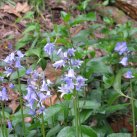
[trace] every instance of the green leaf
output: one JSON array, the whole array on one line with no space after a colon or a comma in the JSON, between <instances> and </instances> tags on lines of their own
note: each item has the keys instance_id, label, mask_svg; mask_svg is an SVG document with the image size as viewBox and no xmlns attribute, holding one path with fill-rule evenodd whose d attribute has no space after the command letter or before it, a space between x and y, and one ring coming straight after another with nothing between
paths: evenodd
<instances>
[{"instance_id":1,"label":"green leaf","mask_svg":"<svg viewBox=\"0 0 137 137\"><path fill-rule=\"evenodd\" d=\"M36 24L32 24L28 26L27 27L23 33L23 34L27 33L36 29Z\"/></svg>"},{"instance_id":2,"label":"green leaf","mask_svg":"<svg viewBox=\"0 0 137 137\"><path fill-rule=\"evenodd\" d=\"M45 120L47 120L51 117L58 113L59 112L63 109L61 105L57 104L55 105L54 105L46 109L46 114L44 116Z\"/></svg>"},{"instance_id":3,"label":"green leaf","mask_svg":"<svg viewBox=\"0 0 137 137\"><path fill-rule=\"evenodd\" d=\"M62 17L65 22L68 22L70 19L71 15L63 11L62 10L61 15Z\"/></svg>"},{"instance_id":4,"label":"green leaf","mask_svg":"<svg viewBox=\"0 0 137 137\"><path fill-rule=\"evenodd\" d=\"M34 49L29 49L26 53L25 52L26 56L30 56L35 55L40 58L42 49L41 48L38 48Z\"/></svg>"},{"instance_id":5,"label":"green leaf","mask_svg":"<svg viewBox=\"0 0 137 137\"><path fill-rule=\"evenodd\" d=\"M49 130L47 133L46 137L52 137L56 135L62 128L59 124Z\"/></svg>"},{"instance_id":6,"label":"green leaf","mask_svg":"<svg viewBox=\"0 0 137 137\"><path fill-rule=\"evenodd\" d=\"M68 127L64 127L58 134L57 137L75 137L75 129L72 127L66 126Z\"/></svg>"},{"instance_id":7,"label":"green leaf","mask_svg":"<svg viewBox=\"0 0 137 137\"><path fill-rule=\"evenodd\" d=\"M90 1L91 0L85 0L82 4L83 9L85 10L87 6Z\"/></svg>"},{"instance_id":8,"label":"green leaf","mask_svg":"<svg viewBox=\"0 0 137 137\"><path fill-rule=\"evenodd\" d=\"M91 110L82 110L84 111L80 112L80 122L83 123L91 116L92 112Z\"/></svg>"},{"instance_id":9,"label":"green leaf","mask_svg":"<svg viewBox=\"0 0 137 137\"><path fill-rule=\"evenodd\" d=\"M16 51L17 50L25 46L34 39L33 38L31 35L25 34L23 38L18 41L15 46L16 47Z\"/></svg>"},{"instance_id":10,"label":"green leaf","mask_svg":"<svg viewBox=\"0 0 137 137\"><path fill-rule=\"evenodd\" d=\"M131 134L127 133L113 133L109 135L107 136L109 137L131 137Z\"/></svg>"},{"instance_id":11,"label":"green leaf","mask_svg":"<svg viewBox=\"0 0 137 137\"><path fill-rule=\"evenodd\" d=\"M33 130L29 131L29 133L27 137L32 137L36 136L37 132L36 130Z\"/></svg>"},{"instance_id":12,"label":"green leaf","mask_svg":"<svg viewBox=\"0 0 137 137\"><path fill-rule=\"evenodd\" d=\"M19 77L21 77L25 75L26 71L26 70L23 66L20 70L19 68ZM10 77L10 80L13 80L18 78L18 76L17 71L16 71L12 73Z\"/></svg>"},{"instance_id":13,"label":"green leaf","mask_svg":"<svg viewBox=\"0 0 137 137\"><path fill-rule=\"evenodd\" d=\"M113 86L113 87L117 92L121 94L122 93L121 90L121 75L122 77L121 69L117 74L114 81Z\"/></svg>"},{"instance_id":14,"label":"green leaf","mask_svg":"<svg viewBox=\"0 0 137 137\"><path fill-rule=\"evenodd\" d=\"M94 73L99 74L97 75L109 74L107 73L112 73L111 67L105 64L106 63L102 60L105 58L101 57L99 58L93 59L88 61L86 65L86 71L85 73L86 77L87 78L88 78ZM85 70L82 70L84 71L85 71Z\"/></svg>"},{"instance_id":15,"label":"green leaf","mask_svg":"<svg viewBox=\"0 0 137 137\"><path fill-rule=\"evenodd\" d=\"M23 136L24 134L23 127L22 126L22 122L20 122L16 124L15 127L15 133L18 135Z\"/></svg>"},{"instance_id":16,"label":"green leaf","mask_svg":"<svg viewBox=\"0 0 137 137\"><path fill-rule=\"evenodd\" d=\"M131 104L127 103L124 103L126 104L119 104L111 106L105 107L107 108L102 107L102 110L106 112L104 113L113 113L120 110L127 109L127 107Z\"/></svg>"},{"instance_id":17,"label":"green leaf","mask_svg":"<svg viewBox=\"0 0 137 137\"><path fill-rule=\"evenodd\" d=\"M72 20L74 21L71 21L70 25L73 26L77 24L82 23L86 21L95 21L96 20L96 16L95 12L91 12L85 15L79 15L74 19Z\"/></svg>"},{"instance_id":18,"label":"green leaf","mask_svg":"<svg viewBox=\"0 0 137 137\"><path fill-rule=\"evenodd\" d=\"M85 125L81 125L82 134L84 134L84 136L82 137L97 137L97 133L90 127Z\"/></svg>"},{"instance_id":19,"label":"green leaf","mask_svg":"<svg viewBox=\"0 0 137 137\"><path fill-rule=\"evenodd\" d=\"M79 103L79 108L86 109L97 109L101 106L100 102L98 102L95 100L80 100Z\"/></svg>"}]
</instances>

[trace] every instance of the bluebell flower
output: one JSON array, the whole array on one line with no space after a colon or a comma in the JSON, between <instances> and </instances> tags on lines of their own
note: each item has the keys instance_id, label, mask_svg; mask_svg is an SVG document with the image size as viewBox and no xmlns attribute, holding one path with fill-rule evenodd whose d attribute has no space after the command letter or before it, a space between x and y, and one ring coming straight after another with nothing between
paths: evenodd
<instances>
[{"instance_id":1,"label":"bluebell flower","mask_svg":"<svg viewBox=\"0 0 137 137\"><path fill-rule=\"evenodd\" d=\"M3 87L1 92L0 93L0 100L5 101L9 100L8 99L8 96L7 91L5 87Z\"/></svg>"},{"instance_id":2,"label":"bluebell flower","mask_svg":"<svg viewBox=\"0 0 137 137\"><path fill-rule=\"evenodd\" d=\"M61 97L62 97L66 94L72 93L71 92L71 91L67 85L65 84L66 85L61 85L61 88L60 86L58 91L61 92Z\"/></svg>"},{"instance_id":3,"label":"bluebell flower","mask_svg":"<svg viewBox=\"0 0 137 137\"><path fill-rule=\"evenodd\" d=\"M40 107L37 111L38 114L42 114L45 109L45 107Z\"/></svg>"},{"instance_id":4,"label":"bluebell flower","mask_svg":"<svg viewBox=\"0 0 137 137\"><path fill-rule=\"evenodd\" d=\"M0 82L3 82L4 78L5 77L1 77L0 75Z\"/></svg>"},{"instance_id":5,"label":"bluebell flower","mask_svg":"<svg viewBox=\"0 0 137 137\"><path fill-rule=\"evenodd\" d=\"M78 76L76 79L76 90L79 91L83 86L84 88L85 84L86 79L81 76Z\"/></svg>"},{"instance_id":6,"label":"bluebell flower","mask_svg":"<svg viewBox=\"0 0 137 137\"><path fill-rule=\"evenodd\" d=\"M18 49L17 54L19 58L23 58L24 57L24 53L23 55L22 52L19 50Z\"/></svg>"},{"instance_id":7,"label":"bluebell flower","mask_svg":"<svg viewBox=\"0 0 137 137\"><path fill-rule=\"evenodd\" d=\"M64 80L64 81L69 89L72 90L74 89L74 84L73 80L69 77L65 77Z\"/></svg>"},{"instance_id":8,"label":"bluebell flower","mask_svg":"<svg viewBox=\"0 0 137 137\"><path fill-rule=\"evenodd\" d=\"M48 43L44 46L44 50L49 56L52 55L52 54L54 50L55 45L52 43Z\"/></svg>"},{"instance_id":9,"label":"bluebell flower","mask_svg":"<svg viewBox=\"0 0 137 137\"><path fill-rule=\"evenodd\" d=\"M26 71L26 75L30 75L32 73L32 69L27 69Z\"/></svg>"},{"instance_id":10,"label":"bluebell flower","mask_svg":"<svg viewBox=\"0 0 137 137\"><path fill-rule=\"evenodd\" d=\"M31 108L32 110L35 102L35 100L31 98L31 99L28 100L28 102L27 106Z\"/></svg>"},{"instance_id":11,"label":"bluebell flower","mask_svg":"<svg viewBox=\"0 0 137 137\"><path fill-rule=\"evenodd\" d=\"M5 67L6 72L5 70L4 73L4 75L5 73L7 77L12 74L13 71L14 70L9 67Z\"/></svg>"},{"instance_id":12,"label":"bluebell flower","mask_svg":"<svg viewBox=\"0 0 137 137\"><path fill-rule=\"evenodd\" d=\"M10 120L7 121L8 129L12 129L12 124Z\"/></svg>"},{"instance_id":13,"label":"bluebell flower","mask_svg":"<svg viewBox=\"0 0 137 137\"><path fill-rule=\"evenodd\" d=\"M132 74L131 70L129 70L124 74L124 78L129 79L134 78L134 76Z\"/></svg>"},{"instance_id":14,"label":"bluebell flower","mask_svg":"<svg viewBox=\"0 0 137 137\"><path fill-rule=\"evenodd\" d=\"M128 51L127 45L126 42L119 42L115 45L117 46L113 49L120 54L118 55L121 55L126 52Z\"/></svg>"},{"instance_id":15,"label":"bluebell flower","mask_svg":"<svg viewBox=\"0 0 137 137\"><path fill-rule=\"evenodd\" d=\"M46 81L44 80L43 79L42 84L40 91L48 91L48 87Z\"/></svg>"},{"instance_id":16,"label":"bluebell flower","mask_svg":"<svg viewBox=\"0 0 137 137\"><path fill-rule=\"evenodd\" d=\"M61 48L57 51L57 55L60 55L62 52L62 48Z\"/></svg>"},{"instance_id":17,"label":"bluebell flower","mask_svg":"<svg viewBox=\"0 0 137 137\"><path fill-rule=\"evenodd\" d=\"M36 113L35 109L30 109L28 113L28 114L33 116L37 114Z\"/></svg>"},{"instance_id":18,"label":"bluebell flower","mask_svg":"<svg viewBox=\"0 0 137 137\"><path fill-rule=\"evenodd\" d=\"M20 59L17 59L15 63L15 68L19 68L18 69L22 67L20 61Z\"/></svg>"},{"instance_id":19,"label":"bluebell flower","mask_svg":"<svg viewBox=\"0 0 137 137\"><path fill-rule=\"evenodd\" d=\"M123 65L123 66L127 66L128 64L128 58L127 57L123 57L121 61L119 63Z\"/></svg>"},{"instance_id":20,"label":"bluebell flower","mask_svg":"<svg viewBox=\"0 0 137 137\"><path fill-rule=\"evenodd\" d=\"M71 65L75 67L80 68L80 67L83 62L84 61L78 60L74 59L76 60L72 59L71 61Z\"/></svg>"},{"instance_id":21,"label":"bluebell flower","mask_svg":"<svg viewBox=\"0 0 137 137\"><path fill-rule=\"evenodd\" d=\"M57 69L65 66L65 61L63 60L58 60L60 61L56 61L53 65L53 67L55 67Z\"/></svg>"},{"instance_id":22,"label":"bluebell flower","mask_svg":"<svg viewBox=\"0 0 137 137\"><path fill-rule=\"evenodd\" d=\"M68 60L68 56L67 52L65 52L63 53L61 58L65 61Z\"/></svg>"},{"instance_id":23,"label":"bluebell flower","mask_svg":"<svg viewBox=\"0 0 137 137\"><path fill-rule=\"evenodd\" d=\"M15 86L14 84L10 83L9 86L12 90Z\"/></svg>"},{"instance_id":24,"label":"bluebell flower","mask_svg":"<svg viewBox=\"0 0 137 137\"><path fill-rule=\"evenodd\" d=\"M71 57L75 55L76 54L74 54L76 50L74 48L70 48L69 50L68 48L67 54Z\"/></svg>"},{"instance_id":25,"label":"bluebell flower","mask_svg":"<svg viewBox=\"0 0 137 137\"><path fill-rule=\"evenodd\" d=\"M66 74L66 76L71 78L75 78L75 73L73 69L69 69L68 74Z\"/></svg>"},{"instance_id":26,"label":"bluebell flower","mask_svg":"<svg viewBox=\"0 0 137 137\"><path fill-rule=\"evenodd\" d=\"M4 60L4 62L11 65L15 59L15 53L12 53L8 55Z\"/></svg>"},{"instance_id":27,"label":"bluebell flower","mask_svg":"<svg viewBox=\"0 0 137 137\"><path fill-rule=\"evenodd\" d=\"M13 45L12 47L12 43L9 42L8 44L8 48L11 49L12 49Z\"/></svg>"}]
</instances>

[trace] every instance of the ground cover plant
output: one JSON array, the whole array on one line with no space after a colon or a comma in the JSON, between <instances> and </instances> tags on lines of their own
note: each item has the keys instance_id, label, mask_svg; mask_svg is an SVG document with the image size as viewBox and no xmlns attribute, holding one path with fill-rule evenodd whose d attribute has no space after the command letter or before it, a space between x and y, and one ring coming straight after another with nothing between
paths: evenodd
<instances>
[{"instance_id":1,"label":"ground cover plant","mask_svg":"<svg viewBox=\"0 0 137 137\"><path fill-rule=\"evenodd\" d=\"M74 1L72 5L66 4L63 0L63 4L69 5L65 11L62 7L50 7L50 2L41 0L39 1L30 0L24 1L30 4L31 8L23 3L19 3L28 9L22 9L22 13L13 6L17 5L16 1L8 1L12 6L12 13L19 17L15 21L15 23L25 23L24 27L22 30L21 35L17 40L14 34L7 34L0 43L7 41L7 45L3 47L5 52L7 49L9 53L1 57L0 67L1 65L0 74L0 137L124 137L136 137L137 102L136 98L137 78L136 60L137 56L136 50L137 50L136 29L130 21L124 24L115 24L115 21L109 17L102 17L101 22L98 20L99 16L97 12L94 11L94 7L91 11L89 4L93 4L92 0ZM44 11L48 11L52 15L50 19L47 19L44 15ZM57 9L61 12L58 17L54 13ZM3 10L3 6L7 2L3 0L1 3ZM104 1L103 5L109 4L109 1ZM61 0L56 3L61 5ZM58 18L57 23L55 18Z\"/></svg>"}]
</instances>

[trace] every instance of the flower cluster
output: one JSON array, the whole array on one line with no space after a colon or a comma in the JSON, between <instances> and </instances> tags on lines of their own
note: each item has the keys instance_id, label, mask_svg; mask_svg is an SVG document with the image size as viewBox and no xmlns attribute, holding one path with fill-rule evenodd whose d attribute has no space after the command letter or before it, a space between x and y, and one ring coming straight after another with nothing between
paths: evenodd
<instances>
[{"instance_id":1,"label":"flower cluster","mask_svg":"<svg viewBox=\"0 0 137 137\"><path fill-rule=\"evenodd\" d=\"M6 63L5 72L3 73L5 73L7 77L13 73L14 69L18 69L22 67L21 64L21 60L24 56L24 54L21 54L23 53L19 50L14 52L13 52L8 55L3 61Z\"/></svg>"},{"instance_id":2,"label":"flower cluster","mask_svg":"<svg viewBox=\"0 0 137 137\"><path fill-rule=\"evenodd\" d=\"M76 50L74 48L71 48L67 49L67 50L63 52L63 49L60 49L56 51L57 55L60 59L56 61L55 62L53 65L56 69L64 67L69 68L67 74L64 75L62 79L61 79L63 84L60 85L62 86L60 86L58 91L61 92L61 97L66 94L71 93L73 93L74 90L79 91L85 86L85 83L86 79L81 76L76 74L75 69L80 68L81 65L83 61L79 60L80 59L75 59L75 54ZM49 55L50 55L56 50L54 45L50 43L48 44L46 44L45 48L44 46L44 51Z\"/></svg>"},{"instance_id":3,"label":"flower cluster","mask_svg":"<svg viewBox=\"0 0 137 137\"><path fill-rule=\"evenodd\" d=\"M74 90L78 91L82 90L80 89L85 86L85 83L86 79L79 75L77 77L73 69L69 69L67 74L65 75L63 79L62 78L63 84L60 86L58 91L61 92L61 97L65 95L65 94L72 93L73 93Z\"/></svg>"},{"instance_id":4,"label":"flower cluster","mask_svg":"<svg viewBox=\"0 0 137 137\"><path fill-rule=\"evenodd\" d=\"M129 54L127 54L129 50L128 51L127 43L125 42L118 42L115 47L114 49L115 51L116 52L120 55L124 55L124 56L119 63L123 65L123 66L127 66L128 64L128 56L127 55ZM130 79L134 77L132 74L131 70L128 70L124 75L125 78Z\"/></svg>"},{"instance_id":5,"label":"flower cluster","mask_svg":"<svg viewBox=\"0 0 137 137\"><path fill-rule=\"evenodd\" d=\"M37 112L42 113L44 109L43 101L52 94L50 94L50 89L49 89L51 85L51 84L50 80L46 80L44 76L44 73L43 72L39 72L35 70L36 71L29 71L31 70L27 71L27 73L29 76L27 83L27 95L23 98L27 101L27 105L30 109L30 113L34 115L37 108Z\"/></svg>"}]
</instances>

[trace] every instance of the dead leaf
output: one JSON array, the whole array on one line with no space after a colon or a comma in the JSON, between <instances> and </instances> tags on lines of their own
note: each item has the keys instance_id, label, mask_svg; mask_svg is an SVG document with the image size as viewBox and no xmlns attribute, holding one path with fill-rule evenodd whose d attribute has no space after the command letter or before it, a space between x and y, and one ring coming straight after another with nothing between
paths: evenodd
<instances>
[{"instance_id":1,"label":"dead leaf","mask_svg":"<svg viewBox=\"0 0 137 137\"><path fill-rule=\"evenodd\" d=\"M46 67L45 72L46 78L50 80L51 82L55 82L58 77L61 76L62 72L62 70L60 69L55 69L52 65L51 63L48 63Z\"/></svg>"},{"instance_id":2,"label":"dead leaf","mask_svg":"<svg viewBox=\"0 0 137 137\"><path fill-rule=\"evenodd\" d=\"M16 12L17 12L20 13L18 12L25 13L27 12L31 9L27 2L23 3L17 3L16 8L15 7Z\"/></svg>"},{"instance_id":3,"label":"dead leaf","mask_svg":"<svg viewBox=\"0 0 137 137\"><path fill-rule=\"evenodd\" d=\"M17 16L17 17L21 17L20 13L17 12L15 8L16 7L14 7L10 5L5 5L0 9L4 10L4 12L13 14Z\"/></svg>"},{"instance_id":4,"label":"dead leaf","mask_svg":"<svg viewBox=\"0 0 137 137\"><path fill-rule=\"evenodd\" d=\"M16 15L17 17L21 17L21 14L19 13L24 13L28 12L31 8L30 7L27 3L27 2L23 3L17 3L17 5L15 7L11 5L7 5L7 4L2 7L1 9L5 11L4 12Z\"/></svg>"},{"instance_id":5,"label":"dead leaf","mask_svg":"<svg viewBox=\"0 0 137 137\"><path fill-rule=\"evenodd\" d=\"M12 111L12 113L15 113L19 105L19 103L14 100L12 100L9 105L9 109L10 107Z\"/></svg>"},{"instance_id":6,"label":"dead leaf","mask_svg":"<svg viewBox=\"0 0 137 137\"><path fill-rule=\"evenodd\" d=\"M50 97L45 100L44 103L45 106L48 107L54 104L56 104L58 97L57 99L57 95L54 95Z\"/></svg>"}]
</instances>

